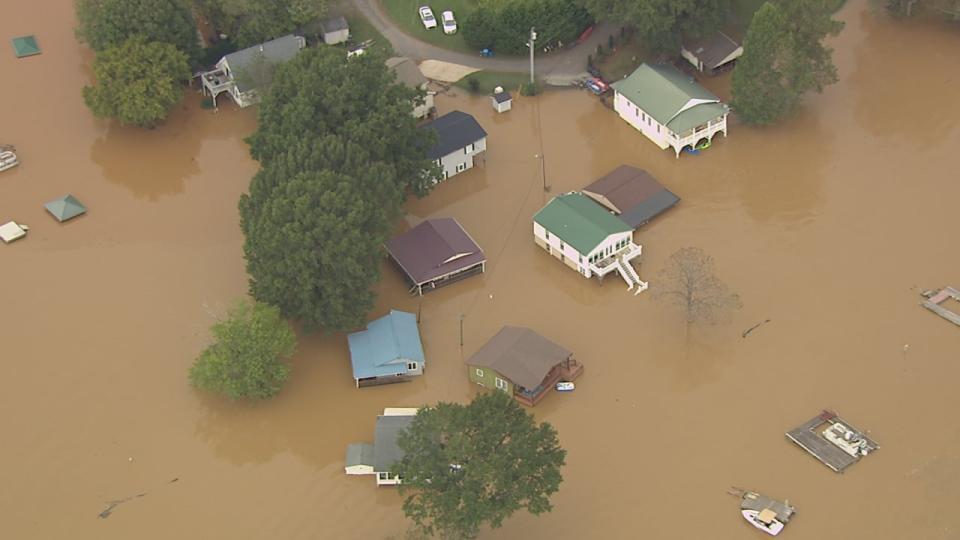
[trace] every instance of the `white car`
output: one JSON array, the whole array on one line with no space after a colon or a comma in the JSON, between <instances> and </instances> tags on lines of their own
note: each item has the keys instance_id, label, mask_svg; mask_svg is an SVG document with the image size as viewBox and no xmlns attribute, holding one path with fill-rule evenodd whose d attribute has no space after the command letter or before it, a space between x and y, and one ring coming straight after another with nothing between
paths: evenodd
<instances>
[{"instance_id":1,"label":"white car","mask_svg":"<svg viewBox=\"0 0 960 540\"><path fill-rule=\"evenodd\" d=\"M437 26L437 22L435 18L431 8L428 6L421 6L418 11L419 11L419 15L423 25L428 30Z\"/></svg>"},{"instance_id":2,"label":"white car","mask_svg":"<svg viewBox=\"0 0 960 540\"><path fill-rule=\"evenodd\" d=\"M457 29L457 25L454 16L453 11L443 11L441 17L443 30L445 34L452 34L456 33Z\"/></svg>"}]
</instances>

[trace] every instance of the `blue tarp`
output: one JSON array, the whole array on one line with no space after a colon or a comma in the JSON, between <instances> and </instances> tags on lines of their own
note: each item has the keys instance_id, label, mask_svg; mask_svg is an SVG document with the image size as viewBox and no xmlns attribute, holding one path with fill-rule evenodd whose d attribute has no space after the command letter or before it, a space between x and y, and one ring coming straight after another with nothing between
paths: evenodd
<instances>
[{"instance_id":1,"label":"blue tarp","mask_svg":"<svg viewBox=\"0 0 960 540\"><path fill-rule=\"evenodd\" d=\"M392 310L389 314L368 324L367 330L348 335L348 341L354 378L360 379L389 376L406 373L407 369L406 362L416 362L421 366L424 362L424 354L417 326L416 317L413 313Z\"/></svg>"}]
</instances>

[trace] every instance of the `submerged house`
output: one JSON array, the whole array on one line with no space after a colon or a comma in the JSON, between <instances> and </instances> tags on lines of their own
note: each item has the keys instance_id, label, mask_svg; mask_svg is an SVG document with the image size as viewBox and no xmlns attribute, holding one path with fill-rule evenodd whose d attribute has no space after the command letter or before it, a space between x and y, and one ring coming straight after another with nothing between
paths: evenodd
<instances>
[{"instance_id":1,"label":"submerged house","mask_svg":"<svg viewBox=\"0 0 960 540\"><path fill-rule=\"evenodd\" d=\"M554 198L534 216L533 230L535 243L569 267L587 278L596 276L602 279L611 272L618 272L628 285L628 291L636 287L635 294L647 289L648 284L640 279L630 262L641 255L641 247L633 242L633 227L618 218L582 193L572 192Z\"/></svg>"},{"instance_id":2,"label":"submerged house","mask_svg":"<svg viewBox=\"0 0 960 540\"><path fill-rule=\"evenodd\" d=\"M737 58L743 55L743 46L719 30L700 39L685 41L681 47L681 56L689 62L699 71L710 75L714 75L733 67Z\"/></svg>"},{"instance_id":3,"label":"submerged house","mask_svg":"<svg viewBox=\"0 0 960 540\"><path fill-rule=\"evenodd\" d=\"M721 132L726 136L729 107L720 102L719 98L670 65L657 65L643 64L627 78L612 84L614 91L614 108L621 118L637 129L662 149L672 148L678 157L684 148L701 148L708 145L716 133Z\"/></svg>"},{"instance_id":4,"label":"submerged house","mask_svg":"<svg viewBox=\"0 0 960 540\"><path fill-rule=\"evenodd\" d=\"M419 409L413 408L385 408L383 414L377 417L373 444L367 443L354 443L347 446L345 461L345 472L349 475L375 475L377 486L400 484L402 479L398 476L390 473L392 465L403 458L403 453L397 442L400 432L411 425Z\"/></svg>"},{"instance_id":5,"label":"submerged house","mask_svg":"<svg viewBox=\"0 0 960 540\"><path fill-rule=\"evenodd\" d=\"M386 63L387 67L395 73L398 81L412 88L423 91L425 95L423 102L414 103L413 108L413 116L418 119L423 118L435 112L434 98L435 92L427 91L428 81L414 61L409 58L403 57L395 57L387 59Z\"/></svg>"},{"instance_id":6,"label":"submerged house","mask_svg":"<svg viewBox=\"0 0 960 540\"><path fill-rule=\"evenodd\" d=\"M510 326L505 326L479 350L466 361L470 381L486 388L504 391L523 404L532 406L539 402L558 381L571 381L583 373L583 366L576 361L570 351L527 328Z\"/></svg>"},{"instance_id":7,"label":"submerged house","mask_svg":"<svg viewBox=\"0 0 960 540\"><path fill-rule=\"evenodd\" d=\"M613 213L632 228L636 229L663 212L677 204L681 199L667 189L645 170L626 165L622 165L584 188L581 192Z\"/></svg>"},{"instance_id":8,"label":"submerged house","mask_svg":"<svg viewBox=\"0 0 960 540\"><path fill-rule=\"evenodd\" d=\"M357 387L362 387L408 381L412 377L422 375L425 365L425 359L417 324L416 316L412 313L395 310L391 310L389 314L368 324L367 329L347 335L354 378Z\"/></svg>"},{"instance_id":9,"label":"submerged house","mask_svg":"<svg viewBox=\"0 0 960 540\"><path fill-rule=\"evenodd\" d=\"M410 292L415 292L419 295L460 280L484 272L486 259L483 251L455 219L451 218L427 219L410 230L389 240L386 247L390 257L402 271L411 287Z\"/></svg>"},{"instance_id":10,"label":"submerged house","mask_svg":"<svg viewBox=\"0 0 960 540\"><path fill-rule=\"evenodd\" d=\"M437 143L427 151L427 158L433 160L443 169L443 180L474 167L474 158L486 151L486 140L487 134L474 117L461 111L452 111L421 126L420 129L436 131Z\"/></svg>"},{"instance_id":11,"label":"submerged house","mask_svg":"<svg viewBox=\"0 0 960 540\"><path fill-rule=\"evenodd\" d=\"M211 96L215 108L218 94L226 92L240 108L244 108L259 102L260 98L257 87L258 71L273 69L273 65L285 62L293 58L306 44L304 37L291 34L226 55L216 65L215 69L201 74L200 78L204 92Z\"/></svg>"}]
</instances>

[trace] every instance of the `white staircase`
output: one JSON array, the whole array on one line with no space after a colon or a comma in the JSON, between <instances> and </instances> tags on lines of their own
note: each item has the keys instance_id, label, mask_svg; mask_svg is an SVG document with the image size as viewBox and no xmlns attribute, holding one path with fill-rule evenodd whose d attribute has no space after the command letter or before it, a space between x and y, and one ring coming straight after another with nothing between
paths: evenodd
<instances>
[{"instance_id":1,"label":"white staircase","mask_svg":"<svg viewBox=\"0 0 960 540\"><path fill-rule=\"evenodd\" d=\"M641 280L633 267L628 261L624 261L620 258L617 258L613 263L620 275L628 285L628 290L633 290L635 286L634 296L644 291L648 288L649 284Z\"/></svg>"}]
</instances>

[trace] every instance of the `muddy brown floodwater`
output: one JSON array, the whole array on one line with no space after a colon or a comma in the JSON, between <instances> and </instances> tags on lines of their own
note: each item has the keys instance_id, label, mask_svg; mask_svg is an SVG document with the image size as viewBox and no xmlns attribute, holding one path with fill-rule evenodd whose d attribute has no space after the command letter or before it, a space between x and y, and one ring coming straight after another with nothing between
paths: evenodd
<instances>
[{"instance_id":1,"label":"muddy brown floodwater","mask_svg":"<svg viewBox=\"0 0 960 540\"><path fill-rule=\"evenodd\" d=\"M202 111L192 92L165 126L150 132L92 119L79 95L89 78L90 54L73 41L72 1L58 0L41 9L35 2L9 6L0 22L0 37L36 33L43 55L15 61L8 46L0 49L0 143L16 143L24 164L0 175L0 220L14 219L32 226L29 238L0 248L0 509L0 537L12 539L383 538L407 528L395 491L342 473L344 445L371 439L375 416L384 406L410 406L472 397L462 361L504 324L527 325L570 348L587 367L574 394L551 394L534 413L555 425L569 454L553 513L537 518L521 513L484 538L566 538L733 539L759 537L739 516L728 486L744 486L790 500L799 510L785 534L791 539L960 539L960 429L957 424L960 329L917 306L920 289L960 282L960 252L954 250L960 185L954 164L960 141L960 103L955 65L960 34L936 24L887 21L853 0L839 13L847 27L833 43L841 81L808 101L799 116L768 130L736 126L704 154L677 159L657 149L583 91L551 92L536 101L518 98L511 112L495 117L487 101L452 94L438 98L440 111L462 109L475 114L490 134L485 165L442 185L426 199L409 201L409 223L433 216L456 216L488 252L488 273L416 300L406 295L399 276L385 264L375 317L392 308L423 311L421 329L430 368L413 383L357 390L352 385L344 335L302 337L292 380L277 399L253 406L202 396L187 385L186 370L206 341L213 317L246 289L236 202L256 168L241 139L255 127L255 110ZM531 238L531 216L551 195L579 188L623 162L648 169L684 201L640 232L642 276L657 288L656 272L674 249L694 244L713 254L721 275L745 304L727 324L694 328L687 346L680 315L616 282L586 281L537 248ZM786 442L783 432L825 407L835 408L878 440L883 448L840 476ZM46 216L41 203L70 191L90 207L87 215L62 226ZM537 154L545 154L550 194L543 194ZM108 502L147 493L115 507L109 519L97 518ZM773 320L742 339L742 330L768 317ZM465 345L459 348L458 321L463 314ZM724 95L728 80L707 83Z\"/></svg>"}]
</instances>

